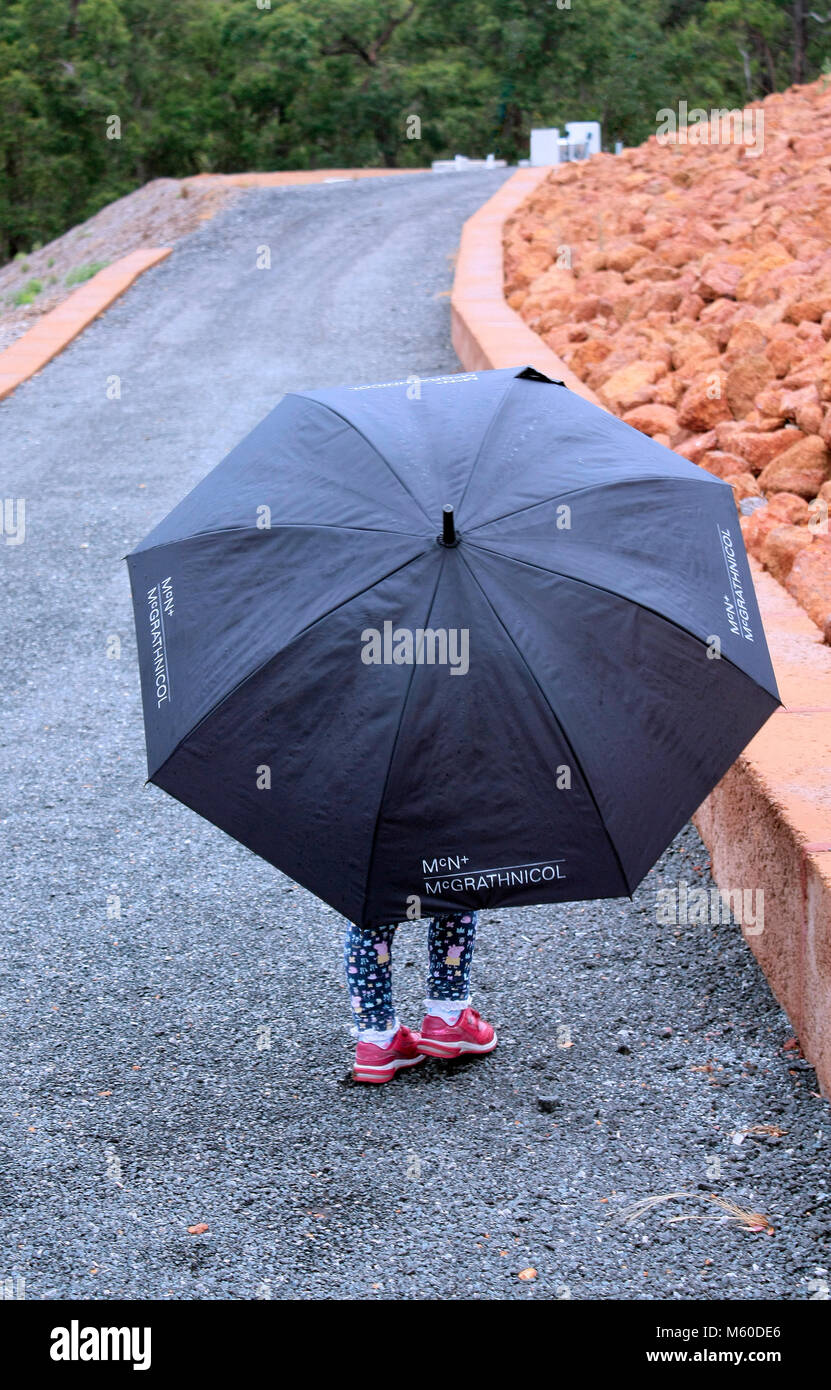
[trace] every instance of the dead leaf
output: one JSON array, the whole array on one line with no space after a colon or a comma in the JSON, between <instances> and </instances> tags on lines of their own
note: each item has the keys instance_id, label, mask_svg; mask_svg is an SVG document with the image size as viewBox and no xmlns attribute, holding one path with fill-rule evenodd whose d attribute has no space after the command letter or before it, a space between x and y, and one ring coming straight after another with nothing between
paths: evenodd
<instances>
[{"instance_id":1,"label":"dead leaf","mask_svg":"<svg viewBox=\"0 0 831 1390\"><path fill-rule=\"evenodd\" d=\"M766 1215L761 1213L748 1211L729 1200L712 1193L697 1193L683 1190L664 1194L658 1194L642 1199L619 1214L619 1219L630 1225L653 1208L666 1202L684 1199L689 1200L699 1200L716 1205L731 1219L748 1232L774 1234L774 1229ZM705 1219L691 1214L685 1217L668 1218L668 1224L673 1224L682 1219Z\"/></svg>"},{"instance_id":2,"label":"dead leaf","mask_svg":"<svg viewBox=\"0 0 831 1390\"><path fill-rule=\"evenodd\" d=\"M202 1222L187 1228L189 1233L195 1235L200 1235L207 1232L209 1229L209 1224Z\"/></svg>"},{"instance_id":3,"label":"dead leaf","mask_svg":"<svg viewBox=\"0 0 831 1390\"><path fill-rule=\"evenodd\" d=\"M532 1267L528 1267L518 1272L518 1279L525 1281L530 1281L537 1278L537 1271Z\"/></svg>"}]
</instances>

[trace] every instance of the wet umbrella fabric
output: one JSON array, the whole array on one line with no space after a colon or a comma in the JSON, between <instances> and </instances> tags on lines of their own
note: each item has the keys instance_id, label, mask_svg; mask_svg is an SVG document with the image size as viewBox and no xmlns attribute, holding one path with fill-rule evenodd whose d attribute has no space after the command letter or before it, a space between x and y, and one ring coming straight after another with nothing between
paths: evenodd
<instances>
[{"instance_id":1,"label":"wet umbrella fabric","mask_svg":"<svg viewBox=\"0 0 831 1390\"><path fill-rule=\"evenodd\" d=\"M128 556L137 630L150 779L362 926L457 910L629 895L779 702L730 487L529 367L291 394ZM442 544L444 505L453 506L454 544Z\"/></svg>"}]
</instances>

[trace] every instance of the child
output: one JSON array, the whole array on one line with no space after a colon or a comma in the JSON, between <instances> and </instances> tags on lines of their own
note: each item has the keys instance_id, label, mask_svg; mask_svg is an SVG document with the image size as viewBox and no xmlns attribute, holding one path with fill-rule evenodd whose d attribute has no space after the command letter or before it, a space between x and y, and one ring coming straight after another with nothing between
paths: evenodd
<instances>
[{"instance_id":1,"label":"child","mask_svg":"<svg viewBox=\"0 0 831 1390\"><path fill-rule=\"evenodd\" d=\"M358 1038L353 1076L358 1082L381 1083L393 1079L399 1069L420 1064L426 1055L449 1059L466 1054L490 1053L498 1045L494 1030L469 1004L469 981L478 917L477 912L466 912L455 916L430 920L428 927L429 979L424 1018L420 1032L413 1032L398 1022L392 1002L391 951L397 923L378 929L363 929L351 924L346 933L344 956L346 977Z\"/></svg>"}]
</instances>

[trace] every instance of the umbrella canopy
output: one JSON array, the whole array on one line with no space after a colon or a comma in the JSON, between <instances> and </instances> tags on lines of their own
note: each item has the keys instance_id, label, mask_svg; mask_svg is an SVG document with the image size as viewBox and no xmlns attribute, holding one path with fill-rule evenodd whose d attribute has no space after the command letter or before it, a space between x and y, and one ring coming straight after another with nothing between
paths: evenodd
<instances>
[{"instance_id":1,"label":"umbrella canopy","mask_svg":"<svg viewBox=\"0 0 831 1390\"><path fill-rule=\"evenodd\" d=\"M475 908L624 896L633 889L779 703L730 486L528 367L289 394L129 555L145 716L149 779L363 926Z\"/></svg>"}]
</instances>

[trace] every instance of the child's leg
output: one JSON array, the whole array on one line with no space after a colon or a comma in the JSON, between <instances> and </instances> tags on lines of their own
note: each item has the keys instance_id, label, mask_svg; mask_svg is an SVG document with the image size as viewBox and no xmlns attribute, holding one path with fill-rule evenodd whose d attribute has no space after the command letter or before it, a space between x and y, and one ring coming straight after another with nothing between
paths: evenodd
<instances>
[{"instance_id":1,"label":"child's leg","mask_svg":"<svg viewBox=\"0 0 831 1390\"><path fill-rule=\"evenodd\" d=\"M382 1045L393 1037L399 1027L392 1000L391 953L396 924L372 930L348 924L344 947L344 960L351 1007L359 1039Z\"/></svg>"},{"instance_id":2,"label":"child's leg","mask_svg":"<svg viewBox=\"0 0 831 1390\"><path fill-rule=\"evenodd\" d=\"M473 911L442 919L430 920L428 932L429 976L425 1005L427 1014L441 1017L451 1025L469 1004L469 980L476 934L478 914Z\"/></svg>"}]
</instances>

